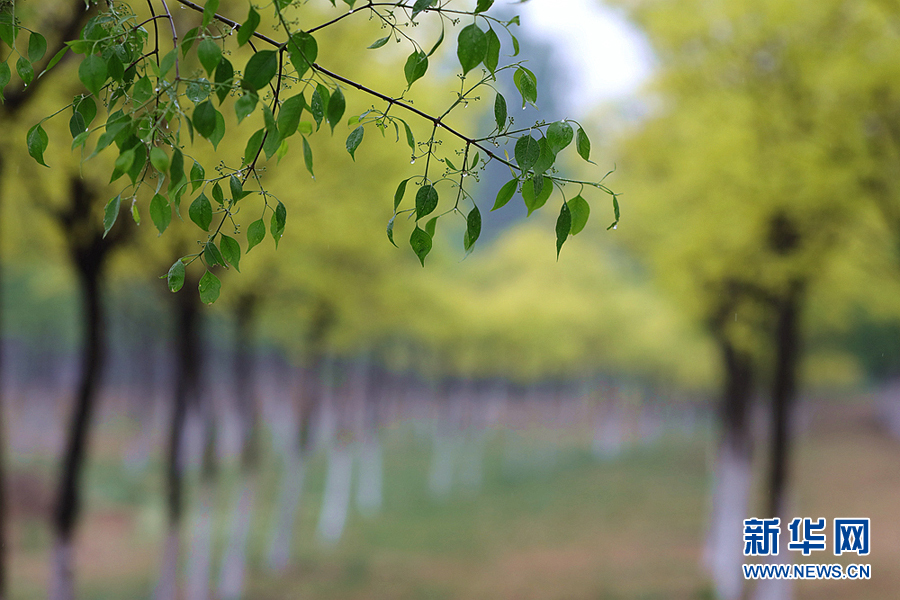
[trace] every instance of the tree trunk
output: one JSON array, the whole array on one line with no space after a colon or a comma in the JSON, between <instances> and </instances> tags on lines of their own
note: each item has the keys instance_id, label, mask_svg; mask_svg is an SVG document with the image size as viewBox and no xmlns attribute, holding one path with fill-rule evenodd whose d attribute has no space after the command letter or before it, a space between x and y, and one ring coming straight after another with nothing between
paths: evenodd
<instances>
[{"instance_id":1,"label":"tree trunk","mask_svg":"<svg viewBox=\"0 0 900 600\"><path fill-rule=\"evenodd\" d=\"M5 408L6 404L3 398L5 387L4 375L3 297L3 268L2 245L0 245L0 600L5 600L7 584L6 567L6 523L7 513L5 484L6 480L6 438L5 433L6 417ZM5 163L1 152L0 155L0 182L4 181ZM0 188L0 216L2 216L3 201L3 190ZM2 232L0 232L0 239L2 239ZM0 217L0 223L4 222Z\"/></svg>"},{"instance_id":2,"label":"tree trunk","mask_svg":"<svg viewBox=\"0 0 900 600\"><path fill-rule=\"evenodd\" d=\"M175 387L169 432L166 469L167 487L168 532L164 547L159 580L154 595L155 600L174 600L177 593L177 568L180 545L180 533L183 514L183 476L185 464L185 449L184 438L185 426L189 405L199 407L199 378L201 370L200 333L201 314L199 297L195 291L198 282L193 278L188 281L184 289L173 298L177 314L176 337L178 345Z\"/></svg>"},{"instance_id":3,"label":"tree trunk","mask_svg":"<svg viewBox=\"0 0 900 600\"><path fill-rule=\"evenodd\" d=\"M245 294L238 299L235 313L236 329L233 372L235 376L235 394L242 436L241 459L242 477L234 507L227 545L220 572L218 595L221 600L238 600L243 594L247 560L247 550L254 510L256 491L256 473L259 458L258 407L255 375L253 331L258 302L257 295Z\"/></svg>"},{"instance_id":4,"label":"tree trunk","mask_svg":"<svg viewBox=\"0 0 900 600\"><path fill-rule=\"evenodd\" d=\"M787 484L791 445L790 439L793 413L797 394L797 372L800 354L800 308L804 286L799 282L794 282L785 298L779 303L775 336L776 349L774 378L771 399L772 422L771 427L771 452L768 473L768 499L767 512L770 517L782 516L785 507L785 493Z\"/></svg>"},{"instance_id":5,"label":"tree trunk","mask_svg":"<svg viewBox=\"0 0 900 600\"><path fill-rule=\"evenodd\" d=\"M82 471L87 453L88 435L102 373L105 350L105 315L100 291L103 268L111 250L124 241L129 231L115 226L106 237L93 209L95 197L82 180L74 177L70 181L69 205L56 216L65 236L69 254L77 273L82 299L82 318L84 325L81 369L74 410L69 428L53 519L54 525L54 548L50 587L50 600L71 600L74 595L74 583L72 571L72 547L74 528L80 512Z\"/></svg>"},{"instance_id":6,"label":"tree trunk","mask_svg":"<svg viewBox=\"0 0 900 600\"><path fill-rule=\"evenodd\" d=\"M722 357L725 374L724 388L720 408L721 412L722 434L711 506L711 517L704 558L712 577L717 599L736 600L741 597L743 582L741 567L743 560L741 526L743 519L747 518L751 480L752 441L751 437L751 403L753 391L753 368L751 358L737 350L725 334L721 331L717 338Z\"/></svg>"},{"instance_id":7,"label":"tree trunk","mask_svg":"<svg viewBox=\"0 0 900 600\"><path fill-rule=\"evenodd\" d=\"M103 309L99 286L99 264L95 264L93 269L80 269L79 273L85 328L82 350L82 362L80 380L74 410L69 428L54 516L55 541L50 596L51 600L70 600L74 599L73 560L72 546L74 527L80 511L81 495L81 478L87 450L89 428L101 375L104 352Z\"/></svg>"}]
</instances>

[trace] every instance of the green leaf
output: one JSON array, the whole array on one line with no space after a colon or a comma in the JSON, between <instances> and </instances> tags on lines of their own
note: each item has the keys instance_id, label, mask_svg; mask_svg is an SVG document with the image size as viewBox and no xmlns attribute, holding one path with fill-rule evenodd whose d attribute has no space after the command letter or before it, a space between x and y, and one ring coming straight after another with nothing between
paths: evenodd
<instances>
[{"instance_id":1,"label":"green leaf","mask_svg":"<svg viewBox=\"0 0 900 600\"><path fill-rule=\"evenodd\" d=\"M367 47L367 49L375 49L380 48L387 44L387 42L391 39L391 35L383 37L377 40Z\"/></svg>"},{"instance_id":2,"label":"green leaf","mask_svg":"<svg viewBox=\"0 0 900 600\"><path fill-rule=\"evenodd\" d=\"M260 17L257 11L251 5L247 20L242 24L238 32L237 38L239 46L243 46L249 41L260 22Z\"/></svg>"},{"instance_id":3,"label":"green leaf","mask_svg":"<svg viewBox=\"0 0 900 600\"><path fill-rule=\"evenodd\" d=\"M532 168L534 173L537 175L542 174L552 167L556 159L556 154L551 149L545 137L538 140L540 150L540 154L538 159Z\"/></svg>"},{"instance_id":4,"label":"green leaf","mask_svg":"<svg viewBox=\"0 0 900 600\"><path fill-rule=\"evenodd\" d=\"M578 195L568 201L568 205L571 216L571 235L575 235L582 231L588 220L590 213L590 208L588 203L584 200L582 196Z\"/></svg>"},{"instance_id":5,"label":"green leaf","mask_svg":"<svg viewBox=\"0 0 900 600\"><path fill-rule=\"evenodd\" d=\"M267 134L263 144L263 152L265 153L267 161L269 159L277 152L281 145L282 139L276 127L272 127L271 129L267 129Z\"/></svg>"},{"instance_id":6,"label":"green leaf","mask_svg":"<svg viewBox=\"0 0 900 600\"><path fill-rule=\"evenodd\" d=\"M198 47L198 57L207 74L211 75L218 65L222 57L221 47L212 39L207 37L202 40Z\"/></svg>"},{"instance_id":7,"label":"green leaf","mask_svg":"<svg viewBox=\"0 0 900 600\"><path fill-rule=\"evenodd\" d=\"M217 265L227 266L221 252L215 243L209 240L204 246L203 255L205 261L209 267Z\"/></svg>"},{"instance_id":8,"label":"green leaf","mask_svg":"<svg viewBox=\"0 0 900 600\"><path fill-rule=\"evenodd\" d=\"M547 176L540 176L524 181L522 187L522 193L523 199L528 210L528 216L544 205L550 196L553 188L552 182Z\"/></svg>"},{"instance_id":9,"label":"green leaf","mask_svg":"<svg viewBox=\"0 0 900 600\"><path fill-rule=\"evenodd\" d=\"M242 81L242 86L254 92L266 86L275 75L278 69L278 59L276 51L264 50L256 52L249 60L244 70L244 77Z\"/></svg>"},{"instance_id":10,"label":"green leaf","mask_svg":"<svg viewBox=\"0 0 900 600\"><path fill-rule=\"evenodd\" d=\"M297 32L291 36L288 46L290 60L296 71L295 75L298 79L304 76L308 69L310 69L317 57L318 50L317 43L313 36L305 32Z\"/></svg>"},{"instance_id":11,"label":"green leaf","mask_svg":"<svg viewBox=\"0 0 900 600\"><path fill-rule=\"evenodd\" d=\"M562 246L568 237L571 230L572 220L569 207L566 202L563 202L557 221L555 230L557 238L556 244L557 250L557 259L558 257Z\"/></svg>"},{"instance_id":12,"label":"green leaf","mask_svg":"<svg viewBox=\"0 0 900 600\"><path fill-rule=\"evenodd\" d=\"M174 148L170 164L170 185L169 189L172 190L174 186L179 186L185 177L184 172L184 158L182 153L179 148Z\"/></svg>"},{"instance_id":13,"label":"green leaf","mask_svg":"<svg viewBox=\"0 0 900 600\"><path fill-rule=\"evenodd\" d=\"M69 121L69 126L70 132L73 138L77 137L78 135L87 131L87 127L84 121L83 117L80 112L75 111Z\"/></svg>"},{"instance_id":14,"label":"green leaf","mask_svg":"<svg viewBox=\"0 0 900 600\"><path fill-rule=\"evenodd\" d=\"M105 207L103 220L104 230L103 237L104 239L115 223L119 213L121 200L121 196L118 195L109 201Z\"/></svg>"},{"instance_id":15,"label":"green leaf","mask_svg":"<svg viewBox=\"0 0 900 600\"><path fill-rule=\"evenodd\" d=\"M486 34L487 46L484 62L485 67L492 73L494 73L499 63L499 58L501 47L501 43L496 33L490 28Z\"/></svg>"},{"instance_id":16,"label":"green leaf","mask_svg":"<svg viewBox=\"0 0 900 600\"><path fill-rule=\"evenodd\" d=\"M277 119L277 128L283 138L287 138L296 133L297 129L302 113L303 108L306 104L305 99L301 93L288 99L281 105Z\"/></svg>"},{"instance_id":17,"label":"green leaf","mask_svg":"<svg viewBox=\"0 0 900 600\"><path fill-rule=\"evenodd\" d=\"M280 240L283 235L286 219L286 209L283 203L279 201L272 215L270 225L270 231L277 247Z\"/></svg>"},{"instance_id":18,"label":"green leaf","mask_svg":"<svg viewBox=\"0 0 900 600\"><path fill-rule=\"evenodd\" d=\"M212 188L212 195L214 200L220 205L224 205L224 194L220 183L217 181Z\"/></svg>"},{"instance_id":19,"label":"green leaf","mask_svg":"<svg viewBox=\"0 0 900 600\"><path fill-rule=\"evenodd\" d=\"M506 124L507 116L507 104L505 98L499 93L496 94L494 106L494 114L498 129L498 131L503 131Z\"/></svg>"},{"instance_id":20,"label":"green leaf","mask_svg":"<svg viewBox=\"0 0 900 600\"><path fill-rule=\"evenodd\" d=\"M340 121L345 111L346 104L343 94L339 88L336 88L334 92L331 96L328 103L327 118L333 134L334 128Z\"/></svg>"},{"instance_id":21,"label":"green leaf","mask_svg":"<svg viewBox=\"0 0 900 600\"><path fill-rule=\"evenodd\" d=\"M126 172L133 183L135 183L140 175L147 161L147 156L148 152L146 146L136 137L132 139L138 143L131 148L134 152L134 158L129 168Z\"/></svg>"},{"instance_id":22,"label":"green leaf","mask_svg":"<svg viewBox=\"0 0 900 600\"><path fill-rule=\"evenodd\" d=\"M14 22L14 18L12 12L0 12L0 38L4 43L11 48L15 46L15 39L19 28Z\"/></svg>"},{"instance_id":23,"label":"green leaf","mask_svg":"<svg viewBox=\"0 0 900 600\"><path fill-rule=\"evenodd\" d=\"M189 219L204 231L208 232L212 221L212 209L210 201L202 192L191 204L189 208Z\"/></svg>"},{"instance_id":24,"label":"green leaf","mask_svg":"<svg viewBox=\"0 0 900 600\"><path fill-rule=\"evenodd\" d=\"M435 233L438 217L433 217L427 221L426 225L424 229L427 234L433 239Z\"/></svg>"},{"instance_id":25,"label":"green leaf","mask_svg":"<svg viewBox=\"0 0 900 600\"><path fill-rule=\"evenodd\" d=\"M234 71L232 63L226 58L222 57L219 62L215 72L214 80L215 84L217 98L221 104L228 95L232 88L232 84L234 79Z\"/></svg>"},{"instance_id":26,"label":"green leaf","mask_svg":"<svg viewBox=\"0 0 900 600\"><path fill-rule=\"evenodd\" d=\"M474 10L475 14L487 11L491 7L495 0L478 0L475 11Z\"/></svg>"},{"instance_id":27,"label":"green leaf","mask_svg":"<svg viewBox=\"0 0 900 600\"><path fill-rule=\"evenodd\" d=\"M202 27L205 28L211 23L214 17L219 5L219 0L207 0L204 6L202 22Z\"/></svg>"},{"instance_id":28,"label":"green leaf","mask_svg":"<svg viewBox=\"0 0 900 600\"><path fill-rule=\"evenodd\" d=\"M26 87L33 81L35 73L32 64L25 58L20 56L17 60L16 65L16 71Z\"/></svg>"},{"instance_id":29,"label":"green leaf","mask_svg":"<svg viewBox=\"0 0 900 600\"><path fill-rule=\"evenodd\" d=\"M391 244L395 247L399 248L395 242L393 238L393 228L395 219L397 215L395 213L389 221L386 230L387 236Z\"/></svg>"},{"instance_id":30,"label":"green leaf","mask_svg":"<svg viewBox=\"0 0 900 600\"><path fill-rule=\"evenodd\" d=\"M620 219L620 210L616 195L613 195L612 199L614 211L614 222L610 224L607 228L607 230L614 229L616 228L618 223Z\"/></svg>"},{"instance_id":31,"label":"green leaf","mask_svg":"<svg viewBox=\"0 0 900 600\"><path fill-rule=\"evenodd\" d=\"M113 81L122 82L124 78L125 67L118 55L116 53L112 53L107 60L107 67L108 75Z\"/></svg>"},{"instance_id":32,"label":"green leaf","mask_svg":"<svg viewBox=\"0 0 900 600\"><path fill-rule=\"evenodd\" d=\"M239 265L241 254L239 243L235 239L223 234L220 237L220 244L222 256L226 262L240 272Z\"/></svg>"},{"instance_id":33,"label":"green leaf","mask_svg":"<svg viewBox=\"0 0 900 600\"><path fill-rule=\"evenodd\" d=\"M208 80L204 78L201 78L195 81L192 81L187 84L185 94L194 104L198 104L208 98L211 90L211 86Z\"/></svg>"},{"instance_id":34,"label":"green leaf","mask_svg":"<svg viewBox=\"0 0 900 600\"><path fill-rule=\"evenodd\" d=\"M220 294L221 286L221 281L213 274L208 269L200 279L198 289L202 303L211 304L217 300Z\"/></svg>"},{"instance_id":35,"label":"green leaf","mask_svg":"<svg viewBox=\"0 0 900 600\"><path fill-rule=\"evenodd\" d=\"M488 46L488 42L487 37L484 32L473 23L463 28L458 37L457 55L463 70L464 75L474 68L484 60Z\"/></svg>"},{"instance_id":36,"label":"green leaf","mask_svg":"<svg viewBox=\"0 0 900 600\"><path fill-rule=\"evenodd\" d=\"M442 44L444 40L444 29L442 23L442 27L440 35L438 39L431 49L426 56L432 56Z\"/></svg>"},{"instance_id":37,"label":"green leaf","mask_svg":"<svg viewBox=\"0 0 900 600\"><path fill-rule=\"evenodd\" d=\"M160 77L165 77L174 65L177 59L177 51L173 49L164 56L160 63Z\"/></svg>"},{"instance_id":38,"label":"green leaf","mask_svg":"<svg viewBox=\"0 0 900 600\"><path fill-rule=\"evenodd\" d=\"M251 136L246 145L243 157L242 164L247 165L252 163L261 149L262 148L263 140L265 133L265 129L260 129Z\"/></svg>"},{"instance_id":39,"label":"green leaf","mask_svg":"<svg viewBox=\"0 0 900 600\"><path fill-rule=\"evenodd\" d=\"M248 226L247 233L248 246L247 253L255 246L259 244L264 239L266 230L263 220L260 219L253 222Z\"/></svg>"},{"instance_id":40,"label":"green leaf","mask_svg":"<svg viewBox=\"0 0 900 600\"><path fill-rule=\"evenodd\" d=\"M428 57L424 52L418 51L414 51L408 58L404 67L404 71L408 86L411 86L414 82L422 77L426 73L428 66Z\"/></svg>"},{"instance_id":41,"label":"green leaf","mask_svg":"<svg viewBox=\"0 0 900 600\"><path fill-rule=\"evenodd\" d=\"M409 241L410 245L420 261L423 267L426 256L431 251L433 242L431 236L428 235L426 231L416 226L412 233Z\"/></svg>"},{"instance_id":42,"label":"green leaf","mask_svg":"<svg viewBox=\"0 0 900 600\"><path fill-rule=\"evenodd\" d=\"M193 115L193 124L198 133L205 138L210 138L215 130L216 126L216 111L211 102L207 100L196 106Z\"/></svg>"},{"instance_id":43,"label":"green leaf","mask_svg":"<svg viewBox=\"0 0 900 600\"><path fill-rule=\"evenodd\" d=\"M413 9L411 17L413 19L421 12L432 5L437 1L435 0L416 0L415 4L413 5Z\"/></svg>"},{"instance_id":44,"label":"green leaf","mask_svg":"<svg viewBox=\"0 0 900 600\"><path fill-rule=\"evenodd\" d=\"M585 161L590 162L591 143L587 135L581 127L579 127L576 136L576 148L578 153Z\"/></svg>"},{"instance_id":45,"label":"green leaf","mask_svg":"<svg viewBox=\"0 0 900 600\"><path fill-rule=\"evenodd\" d=\"M551 124L547 130L546 137L549 147L554 154L559 152L570 144L574 135L572 127L563 121L558 121Z\"/></svg>"},{"instance_id":46,"label":"green leaf","mask_svg":"<svg viewBox=\"0 0 900 600\"><path fill-rule=\"evenodd\" d=\"M185 266L181 259L178 259L170 268L167 274L167 282L169 290L174 293L180 290L183 286L185 278Z\"/></svg>"},{"instance_id":47,"label":"green leaf","mask_svg":"<svg viewBox=\"0 0 900 600\"><path fill-rule=\"evenodd\" d=\"M480 235L482 223L482 219L478 207L474 206L472 210L467 217L467 228L464 237L464 248L467 253L470 252Z\"/></svg>"},{"instance_id":48,"label":"green leaf","mask_svg":"<svg viewBox=\"0 0 900 600\"><path fill-rule=\"evenodd\" d=\"M315 121L318 128L320 126L325 114L325 107L324 100L319 89L316 89L312 95L310 105L310 111Z\"/></svg>"},{"instance_id":49,"label":"green leaf","mask_svg":"<svg viewBox=\"0 0 900 600\"><path fill-rule=\"evenodd\" d=\"M46 52L47 48L47 40L40 34L33 31L30 35L27 53L28 59L33 63L42 59Z\"/></svg>"},{"instance_id":50,"label":"green leaf","mask_svg":"<svg viewBox=\"0 0 900 600\"><path fill-rule=\"evenodd\" d=\"M437 206L439 198L436 189L431 185L423 185L418 191L416 195L416 219L418 220L434 211Z\"/></svg>"},{"instance_id":51,"label":"green leaf","mask_svg":"<svg viewBox=\"0 0 900 600\"><path fill-rule=\"evenodd\" d=\"M412 130L404 120L403 123L405 130L407 142L408 145L414 153L416 149L415 141Z\"/></svg>"},{"instance_id":52,"label":"green leaf","mask_svg":"<svg viewBox=\"0 0 900 600\"><path fill-rule=\"evenodd\" d=\"M47 72L51 70L56 64L58 64L68 51L69 50L69 46L63 46L51 59L47 64L42 74Z\"/></svg>"},{"instance_id":53,"label":"green leaf","mask_svg":"<svg viewBox=\"0 0 900 600\"><path fill-rule=\"evenodd\" d=\"M99 96L100 92L107 78L107 66L105 61L97 55L89 55L84 59L79 67L79 78L88 90L96 96Z\"/></svg>"},{"instance_id":54,"label":"green leaf","mask_svg":"<svg viewBox=\"0 0 900 600\"><path fill-rule=\"evenodd\" d=\"M503 185L498 192L494 205L491 210L496 210L506 205L515 193L518 185L518 179L512 179Z\"/></svg>"},{"instance_id":55,"label":"green leaf","mask_svg":"<svg viewBox=\"0 0 900 600\"><path fill-rule=\"evenodd\" d=\"M161 194L155 194L151 200L149 209L151 218L154 224L158 230L160 235L163 233L171 222L172 214L171 208L167 200Z\"/></svg>"},{"instance_id":56,"label":"green leaf","mask_svg":"<svg viewBox=\"0 0 900 600\"><path fill-rule=\"evenodd\" d=\"M537 98L537 80L535 75L530 71L524 67L519 66L515 72L513 77L515 86L519 91L522 97L522 106L524 107L527 102L535 105Z\"/></svg>"},{"instance_id":57,"label":"green leaf","mask_svg":"<svg viewBox=\"0 0 900 600\"><path fill-rule=\"evenodd\" d=\"M518 165L524 173L534 166L540 156L540 145L538 141L530 135L525 135L518 139L515 145L515 158Z\"/></svg>"},{"instance_id":58,"label":"green leaf","mask_svg":"<svg viewBox=\"0 0 900 600\"><path fill-rule=\"evenodd\" d=\"M216 111L215 114L215 128L209 139L215 150L225 135L226 127L224 117L220 112Z\"/></svg>"},{"instance_id":59,"label":"green leaf","mask_svg":"<svg viewBox=\"0 0 900 600\"><path fill-rule=\"evenodd\" d=\"M250 193L243 190L242 183L239 178L232 174L229 178L229 186L232 196L234 203L235 203L245 197Z\"/></svg>"},{"instance_id":60,"label":"green leaf","mask_svg":"<svg viewBox=\"0 0 900 600\"><path fill-rule=\"evenodd\" d=\"M121 151L114 164L114 168L111 181L114 181L130 170L135 161L136 153L134 148L129 148Z\"/></svg>"},{"instance_id":61,"label":"green leaf","mask_svg":"<svg viewBox=\"0 0 900 600\"><path fill-rule=\"evenodd\" d=\"M154 96L152 82L148 76L144 76L135 83L132 92L132 99L134 104L139 105L143 104L150 100Z\"/></svg>"},{"instance_id":62,"label":"green leaf","mask_svg":"<svg viewBox=\"0 0 900 600\"><path fill-rule=\"evenodd\" d=\"M313 154L310 146L306 138L307 137L303 137L303 152L305 165L312 178L315 179L313 168Z\"/></svg>"},{"instance_id":63,"label":"green leaf","mask_svg":"<svg viewBox=\"0 0 900 600\"><path fill-rule=\"evenodd\" d=\"M196 190L205 180L205 170L201 164L196 161L194 161L190 174L192 188L192 192Z\"/></svg>"},{"instance_id":64,"label":"green leaf","mask_svg":"<svg viewBox=\"0 0 900 600\"><path fill-rule=\"evenodd\" d=\"M161 148L154 146L150 151L150 159L151 163L156 170L164 174L168 172L170 164L167 154Z\"/></svg>"},{"instance_id":65,"label":"green leaf","mask_svg":"<svg viewBox=\"0 0 900 600\"><path fill-rule=\"evenodd\" d=\"M11 79L11 71L9 65L5 62L0 62L0 100L2 100L2 91L4 87L8 84Z\"/></svg>"},{"instance_id":66,"label":"green leaf","mask_svg":"<svg viewBox=\"0 0 900 600\"><path fill-rule=\"evenodd\" d=\"M27 134L26 139L29 155L33 157L36 162L44 166L49 166L44 162L43 153L48 148L49 139L47 134L39 123L30 128Z\"/></svg>"},{"instance_id":67,"label":"green leaf","mask_svg":"<svg viewBox=\"0 0 900 600\"><path fill-rule=\"evenodd\" d=\"M364 130L364 126L359 126L351 132L347 139L346 144L347 151L351 154L352 159L355 161L355 152L363 140Z\"/></svg>"},{"instance_id":68,"label":"green leaf","mask_svg":"<svg viewBox=\"0 0 900 600\"><path fill-rule=\"evenodd\" d=\"M400 182L394 196L394 210L395 212L402 201L406 188L408 182L411 177Z\"/></svg>"},{"instance_id":69,"label":"green leaf","mask_svg":"<svg viewBox=\"0 0 900 600\"><path fill-rule=\"evenodd\" d=\"M258 96L254 93L244 93L235 103L235 110L239 125L250 113L251 115L257 104Z\"/></svg>"}]
</instances>

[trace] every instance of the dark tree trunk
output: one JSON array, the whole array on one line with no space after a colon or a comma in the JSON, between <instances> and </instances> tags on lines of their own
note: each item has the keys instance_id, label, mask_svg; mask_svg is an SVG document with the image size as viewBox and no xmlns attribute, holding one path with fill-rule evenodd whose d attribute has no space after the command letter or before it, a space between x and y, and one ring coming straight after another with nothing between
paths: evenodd
<instances>
[{"instance_id":1,"label":"dark tree trunk","mask_svg":"<svg viewBox=\"0 0 900 600\"><path fill-rule=\"evenodd\" d=\"M252 294L245 294L240 297L235 310L236 326L234 361L235 391L238 413L243 431L242 440L242 468L247 472L254 470L257 464L259 450L258 445L258 410L256 392L254 334L255 319L258 305L258 297Z\"/></svg>"},{"instance_id":2,"label":"dark tree trunk","mask_svg":"<svg viewBox=\"0 0 900 600\"><path fill-rule=\"evenodd\" d=\"M200 299L195 290L198 283L197 278L190 278L182 291L173 297L176 317L177 363L174 396L169 431L167 465L167 494L168 532L164 548L160 576L154 596L156 600L174 600L176 593L177 560L180 548L180 533L183 514L183 475L185 463L184 450L184 433L188 410L192 406L199 407L199 385L202 355L200 351L201 325Z\"/></svg>"},{"instance_id":3,"label":"dark tree trunk","mask_svg":"<svg viewBox=\"0 0 900 600\"><path fill-rule=\"evenodd\" d=\"M73 597L72 560L71 550L74 528L80 513L82 472L87 453L88 433L100 382L105 351L105 317L101 291L102 272L110 251L125 239L121 225L104 238L102 227L93 209L94 196L82 180L73 178L70 183L69 205L57 216L66 238L69 254L77 273L82 301L82 320L84 324L81 369L74 409L69 428L53 519L56 539L54 570L51 576L51 599L68 600Z\"/></svg>"},{"instance_id":4,"label":"dark tree trunk","mask_svg":"<svg viewBox=\"0 0 900 600\"><path fill-rule=\"evenodd\" d=\"M791 427L797 392L797 375L800 352L800 309L802 302L804 287L801 282L794 282L786 296L778 303L775 336L776 351L773 384L771 395L771 445L770 463L768 469L768 487L767 514L771 517L780 516L785 507L785 495L791 451Z\"/></svg>"},{"instance_id":5,"label":"dark tree trunk","mask_svg":"<svg viewBox=\"0 0 900 600\"><path fill-rule=\"evenodd\" d=\"M3 333L4 329L3 318L3 267L2 246L0 246L0 600L5 600L7 587L6 562L6 519L7 513L5 484L6 480L6 470L5 466L6 456L4 411L6 404L3 398L5 381L3 376L4 368L3 360L4 354ZM0 154L0 183L4 180L5 163L2 154ZM3 198L2 189L0 189L0 215L2 215L2 202ZM0 217L0 225L4 221Z\"/></svg>"}]
</instances>

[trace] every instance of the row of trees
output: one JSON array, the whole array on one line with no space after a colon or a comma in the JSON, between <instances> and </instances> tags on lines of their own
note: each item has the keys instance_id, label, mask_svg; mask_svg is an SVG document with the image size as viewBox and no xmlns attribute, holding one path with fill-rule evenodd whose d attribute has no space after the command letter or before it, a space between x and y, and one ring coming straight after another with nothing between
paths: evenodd
<instances>
[{"instance_id":1,"label":"row of trees","mask_svg":"<svg viewBox=\"0 0 900 600\"><path fill-rule=\"evenodd\" d=\"M647 95L649 118L630 128L615 151L628 181L630 227L622 233L632 251L650 264L657 279L698 323L703 323L717 348L722 371L722 431L716 509L710 533L710 565L720 598L742 597L740 521L757 511L750 506L753 408L759 395L769 400L765 516L786 518L794 510L788 488L796 399L812 368L806 348L826 350L827 331L849 327L852 308L896 316L896 218L898 203L896 169L897 46L894 42L896 11L879 2L792 2L749 0L737 2L691 3L628 2L629 12L646 31L658 56L660 73ZM765 599L781 582L758 585L757 596ZM834 376L847 371L832 359L828 368Z\"/></svg>"}]
</instances>

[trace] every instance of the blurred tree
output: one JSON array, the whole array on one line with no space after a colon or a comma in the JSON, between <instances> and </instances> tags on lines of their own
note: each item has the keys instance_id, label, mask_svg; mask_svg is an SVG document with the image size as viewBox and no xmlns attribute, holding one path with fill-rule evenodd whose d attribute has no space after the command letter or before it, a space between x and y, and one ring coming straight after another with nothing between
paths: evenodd
<instances>
[{"instance_id":1,"label":"blurred tree","mask_svg":"<svg viewBox=\"0 0 900 600\"><path fill-rule=\"evenodd\" d=\"M872 212L852 199L860 197L857 162L852 159L861 115L843 99L858 84L859 56L867 48L872 6L837 2L782 2L763 0L718 3L698 2L676 7L657 2L628 2L635 18L646 29L658 53L660 72L650 98L652 115L626 138L622 163L633 184L629 209L631 226L624 232L633 250L650 260L656 274L710 330L720 349L723 376L721 468L717 489L739 505L718 502L711 533L717 594L727 599L740 597L740 536L735 524L747 510L750 476L750 407L756 381L768 385L771 418L766 515L784 517L790 450L791 415L797 394L806 307L823 274L855 254L846 250L871 226ZM858 48L855 60L847 60L845 44Z\"/></svg>"}]
</instances>

